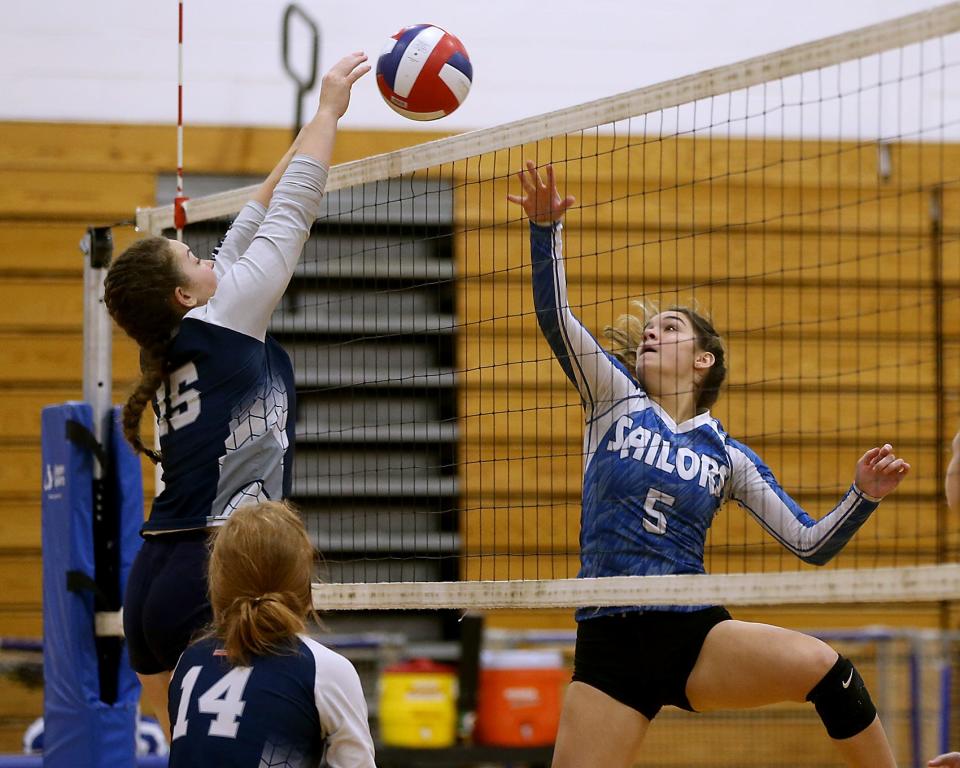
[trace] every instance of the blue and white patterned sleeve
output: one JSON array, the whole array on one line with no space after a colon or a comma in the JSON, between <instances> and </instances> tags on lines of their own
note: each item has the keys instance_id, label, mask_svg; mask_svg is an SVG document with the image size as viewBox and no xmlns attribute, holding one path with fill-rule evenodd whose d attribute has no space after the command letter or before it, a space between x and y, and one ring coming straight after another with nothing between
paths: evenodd
<instances>
[{"instance_id":1,"label":"blue and white patterned sleeve","mask_svg":"<svg viewBox=\"0 0 960 768\"><path fill-rule=\"evenodd\" d=\"M562 252L562 226L558 222L552 226L541 226L530 222L534 303L540 328L565 373L579 392L585 409L591 413L600 404L618 400L637 392L637 386L624 366L605 351L574 315L569 306Z\"/></svg>"},{"instance_id":2,"label":"blue and white patterned sleeve","mask_svg":"<svg viewBox=\"0 0 960 768\"><path fill-rule=\"evenodd\" d=\"M815 520L800 507L781 487L771 471L753 451L743 444L728 438L727 449L732 465L729 489L729 497L744 507L775 539L805 562L817 565L825 564L838 554L879 505L879 500L864 493L853 484L833 509L822 518Z\"/></svg>"},{"instance_id":3,"label":"blue and white patterned sleeve","mask_svg":"<svg viewBox=\"0 0 960 768\"><path fill-rule=\"evenodd\" d=\"M219 281L246 250L250 245L266 214L266 209L259 203L255 201L249 201L242 209L232 223L222 241L214 253L215 258L214 271Z\"/></svg>"},{"instance_id":4,"label":"blue and white patterned sleeve","mask_svg":"<svg viewBox=\"0 0 960 768\"><path fill-rule=\"evenodd\" d=\"M269 208L249 247L225 272L219 281L215 295L202 307L192 310L185 317L206 321L263 340L272 314L291 278L320 207L327 176L327 167L309 156L299 155L292 160L274 191Z\"/></svg>"}]
</instances>

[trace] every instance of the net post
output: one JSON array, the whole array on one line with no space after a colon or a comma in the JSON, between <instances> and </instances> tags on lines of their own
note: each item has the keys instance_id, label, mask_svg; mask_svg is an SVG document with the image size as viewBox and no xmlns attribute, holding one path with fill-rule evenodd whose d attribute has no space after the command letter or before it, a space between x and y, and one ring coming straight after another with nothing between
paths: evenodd
<instances>
[{"instance_id":1,"label":"net post","mask_svg":"<svg viewBox=\"0 0 960 768\"><path fill-rule=\"evenodd\" d=\"M113 253L112 228L91 226L80 245L84 253L84 345L83 398L92 408L92 430L95 443L101 447L106 456L112 456L111 422L113 418L112 393L112 328L104 297L104 281ZM101 596L97 606L96 624L98 628L96 641L99 669L101 701L111 705L116 701L118 690L118 672L123 652L122 640L117 625L121 605L119 548L118 541L120 525L109 470L101 460L93 463L93 538L95 573L94 578Z\"/></svg>"},{"instance_id":2,"label":"net post","mask_svg":"<svg viewBox=\"0 0 960 768\"><path fill-rule=\"evenodd\" d=\"M479 682L480 654L483 643L484 619L483 614L478 612L469 612L461 617L460 623L461 639L461 653L459 670L458 719L458 736L468 742L473 738L477 707L477 693Z\"/></svg>"},{"instance_id":3,"label":"net post","mask_svg":"<svg viewBox=\"0 0 960 768\"><path fill-rule=\"evenodd\" d=\"M939 662L939 693L940 699L938 729L938 743L937 750L940 754L949 752L951 740L950 726L952 718L952 695L953 679L951 662L949 656L949 647L944 647ZM945 641L942 646L947 646Z\"/></svg>"},{"instance_id":4,"label":"net post","mask_svg":"<svg viewBox=\"0 0 960 768\"><path fill-rule=\"evenodd\" d=\"M923 765L923 741L922 666L922 654L917 638L910 638L910 645L908 661L908 674L910 702L908 712L909 716L911 743L911 754L914 765L919 766Z\"/></svg>"},{"instance_id":5,"label":"net post","mask_svg":"<svg viewBox=\"0 0 960 768\"><path fill-rule=\"evenodd\" d=\"M84 255L84 326L83 399L93 407L94 419L94 435L98 443L103 444L105 435L109 434L108 426L112 407L112 332L111 321L104 302L104 278L113 254L112 230L108 227L89 227L80 245ZM102 468L97 465L94 470L96 478L102 477Z\"/></svg>"},{"instance_id":6,"label":"net post","mask_svg":"<svg viewBox=\"0 0 960 768\"><path fill-rule=\"evenodd\" d=\"M140 687L125 658L120 620L122 584L139 543L137 535L143 510L138 457L116 436L120 426L111 403L111 326L104 300L104 279L113 252L112 234L109 227L90 227L79 244L84 257L84 339L83 394L86 402L70 402L43 408L41 440L43 470L42 509L44 666L44 764L56 768L94 768L135 765L137 707Z\"/></svg>"}]
</instances>

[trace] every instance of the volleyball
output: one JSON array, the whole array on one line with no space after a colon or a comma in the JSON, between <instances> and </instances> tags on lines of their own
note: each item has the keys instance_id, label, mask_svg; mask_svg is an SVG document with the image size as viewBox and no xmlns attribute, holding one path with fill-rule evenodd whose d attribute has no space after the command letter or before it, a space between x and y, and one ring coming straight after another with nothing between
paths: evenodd
<instances>
[{"instance_id":1,"label":"volleyball","mask_svg":"<svg viewBox=\"0 0 960 768\"><path fill-rule=\"evenodd\" d=\"M462 104L470 90L473 75L472 66L465 48L457 37L434 25L420 24L404 28L388 39L378 59L376 70L377 85L383 98L392 109L407 118L421 121L438 119L451 113Z\"/></svg>"}]
</instances>

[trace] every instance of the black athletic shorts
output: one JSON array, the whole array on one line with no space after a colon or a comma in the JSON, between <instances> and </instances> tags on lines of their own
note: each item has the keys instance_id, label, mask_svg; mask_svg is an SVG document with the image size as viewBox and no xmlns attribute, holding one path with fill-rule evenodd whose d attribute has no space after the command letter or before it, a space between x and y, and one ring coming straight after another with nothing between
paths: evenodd
<instances>
[{"instance_id":1,"label":"black athletic shorts","mask_svg":"<svg viewBox=\"0 0 960 768\"><path fill-rule=\"evenodd\" d=\"M209 535L205 529L147 536L131 568L124 599L123 622L130 662L135 671L142 674L153 674L174 669L180 656L196 633L208 625L212 618L207 582L208 547Z\"/></svg>"},{"instance_id":2,"label":"black athletic shorts","mask_svg":"<svg viewBox=\"0 0 960 768\"><path fill-rule=\"evenodd\" d=\"M672 705L694 712L685 694L687 680L696 662L706 636L715 625L732 617L724 607L711 607L691 612L667 611L631 611L583 620L578 623L573 680L590 685L652 720L664 705Z\"/></svg>"}]
</instances>

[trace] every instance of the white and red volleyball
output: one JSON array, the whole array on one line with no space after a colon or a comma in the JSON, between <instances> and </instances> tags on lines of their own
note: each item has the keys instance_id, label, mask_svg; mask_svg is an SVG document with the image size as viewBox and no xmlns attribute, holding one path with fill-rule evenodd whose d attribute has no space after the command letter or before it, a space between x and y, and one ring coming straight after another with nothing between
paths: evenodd
<instances>
[{"instance_id":1,"label":"white and red volleyball","mask_svg":"<svg viewBox=\"0 0 960 768\"><path fill-rule=\"evenodd\" d=\"M459 39L440 28L429 24L419 24L402 29L387 41L378 59L376 71L377 84L384 99L391 108L405 117L416 120L435 120L455 111L465 99L472 84L473 71L467 52Z\"/></svg>"}]
</instances>

